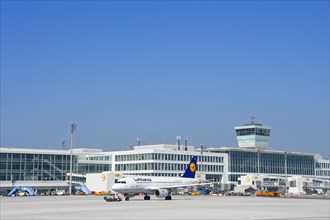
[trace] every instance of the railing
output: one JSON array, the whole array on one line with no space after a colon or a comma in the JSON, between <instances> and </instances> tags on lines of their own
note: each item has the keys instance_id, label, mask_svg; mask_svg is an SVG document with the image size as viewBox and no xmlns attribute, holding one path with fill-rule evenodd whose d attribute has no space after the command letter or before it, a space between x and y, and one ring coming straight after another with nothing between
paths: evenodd
<instances>
[{"instance_id":1,"label":"railing","mask_svg":"<svg viewBox=\"0 0 330 220\"><path fill-rule=\"evenodd\" d=\"M65 172L52 163L47 159L43 159L43 162L47 163L49 165L53 168L57 170L58 172L63 173Z\"/></svg>"},{"instance_id":2,"label":"railing","mask_svg":"<svg viewBox=\"0 0 330 220\"><path fill-rule=\"evenodd\" d=\"M49 175L51 177L52 177L53 180L62 180L59 178L54 174L53 174L47 170L43 170L43 173L45 173Z\"/></svg>"},{"instance_id":3,"label":"railing","mask_svg":"<svg viewBox=\"0 0 330 220\"><path fill-rule=\"evenodd\" d=\"M330 189L330 183L308 183L307 186L307 188L319 188Z\"/></svg>"},{"instance_id":4,"label":"railing","mask_svg":"<svg viewBox=\"0 0 330 220\"><path fill-rule=\"evenodd\" d=\"M261 186L272 186L281 187L285 187L286 183L285 185L285 182L276 182L270 181L268 182L269 181L261 183Z\"/></svg>"}]
</instances>

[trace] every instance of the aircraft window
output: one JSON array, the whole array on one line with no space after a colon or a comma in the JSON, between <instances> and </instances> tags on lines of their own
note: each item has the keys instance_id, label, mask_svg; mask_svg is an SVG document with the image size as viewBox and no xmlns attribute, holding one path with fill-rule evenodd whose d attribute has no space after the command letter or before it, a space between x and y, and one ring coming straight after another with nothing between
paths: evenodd
<instances>
[{"instance_id":1,"label":"aircraft window","mask_svg":"<svg viewBox=\"0 0 330 220\"><path fill-rule=\"evenodd\" d=\"M126 184L126 182L124 181L119 181L116 183L121 184Z\"/></svg>"}]
</instances>

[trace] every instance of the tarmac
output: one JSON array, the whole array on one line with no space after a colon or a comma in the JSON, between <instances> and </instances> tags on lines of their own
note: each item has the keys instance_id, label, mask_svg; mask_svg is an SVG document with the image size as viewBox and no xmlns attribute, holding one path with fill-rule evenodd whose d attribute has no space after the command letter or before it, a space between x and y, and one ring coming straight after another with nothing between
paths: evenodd
<instances>
[{"instance_id":1,"label":"tarmac","mask_svg":"<svg viewBox=\"0 0 330 220\"><path fill-rule=\"evenodd\" d=\"M136 196L129 201L113 202L106 202L102 196L48 196L26 197L4 197L0 198L0 220L15 219L27 219L31 220L36 219L59 219L63 220L70 219L168 219L238 219L246 220L253 219L263 219L296 220L300 219L323 220L329 219L330 215L330 199L309 199L287 198L247 197L229 196L172 196L172 200L164 200L151 195L151 200L147 201L143 201L143 196Z\"/></svg>"}]
</instances>

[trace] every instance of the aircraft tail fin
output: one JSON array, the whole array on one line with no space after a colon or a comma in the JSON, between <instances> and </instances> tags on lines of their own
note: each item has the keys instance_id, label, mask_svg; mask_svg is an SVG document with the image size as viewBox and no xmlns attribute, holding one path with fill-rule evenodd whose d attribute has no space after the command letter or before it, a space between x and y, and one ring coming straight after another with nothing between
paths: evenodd
<instances>
[{"instance_id":1,"label":"aircraft tail fin","mask_svg":"<svg viewBox=\"0 0 330 220\"><path fill-rule=\"evenodd\" d=\"M187 178L195 178L195 174L197 169L197 156L193 156L185 172L182 176L182 177Z\"/></svg>"}]
</instances>

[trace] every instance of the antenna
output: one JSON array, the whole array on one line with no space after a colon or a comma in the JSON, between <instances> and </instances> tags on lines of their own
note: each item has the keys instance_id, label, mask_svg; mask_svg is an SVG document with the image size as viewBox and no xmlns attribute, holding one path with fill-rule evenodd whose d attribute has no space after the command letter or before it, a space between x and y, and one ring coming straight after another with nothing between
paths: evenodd
<instances>
[{"instance_id":1,"label":"antenna","mask_svg":"<svg viewBox=\"0 0 330 220\"><path fill-rule=\"evenodd\" d=\"M185 151L187 151L188 144L187 141L188 143L188 138L186 136L185 141Z\"/></svg>"},{"instance_id":2,"label":"antenna","mask_svg":"<svg viewBox=\"0 0 330 220\"><path fill-rule=\"evenodd\" d=\"M141 138L139 136L137 139L137 145L140 146L141 144Z\"/></svg>"},{"instance_id":3,"label":"antenna","mask_svg":"<svg viewBox=\"0 0 330 220\"><path fill-rule=\"evenodd\" d=\"M256 118L257 117L253 116L251 118L251 124L255 124L255 120Z\"/></svg>"},{"instance_id":4,"label":"antenna","mask_svg":"<svg viewBox=\"0 0 330 220\"><path fill-rule=\"evenodd\" d=\"M62 151L65 147L65 140L62 140L61 143L61 149Z\"/></svg>"}]
</instances>

